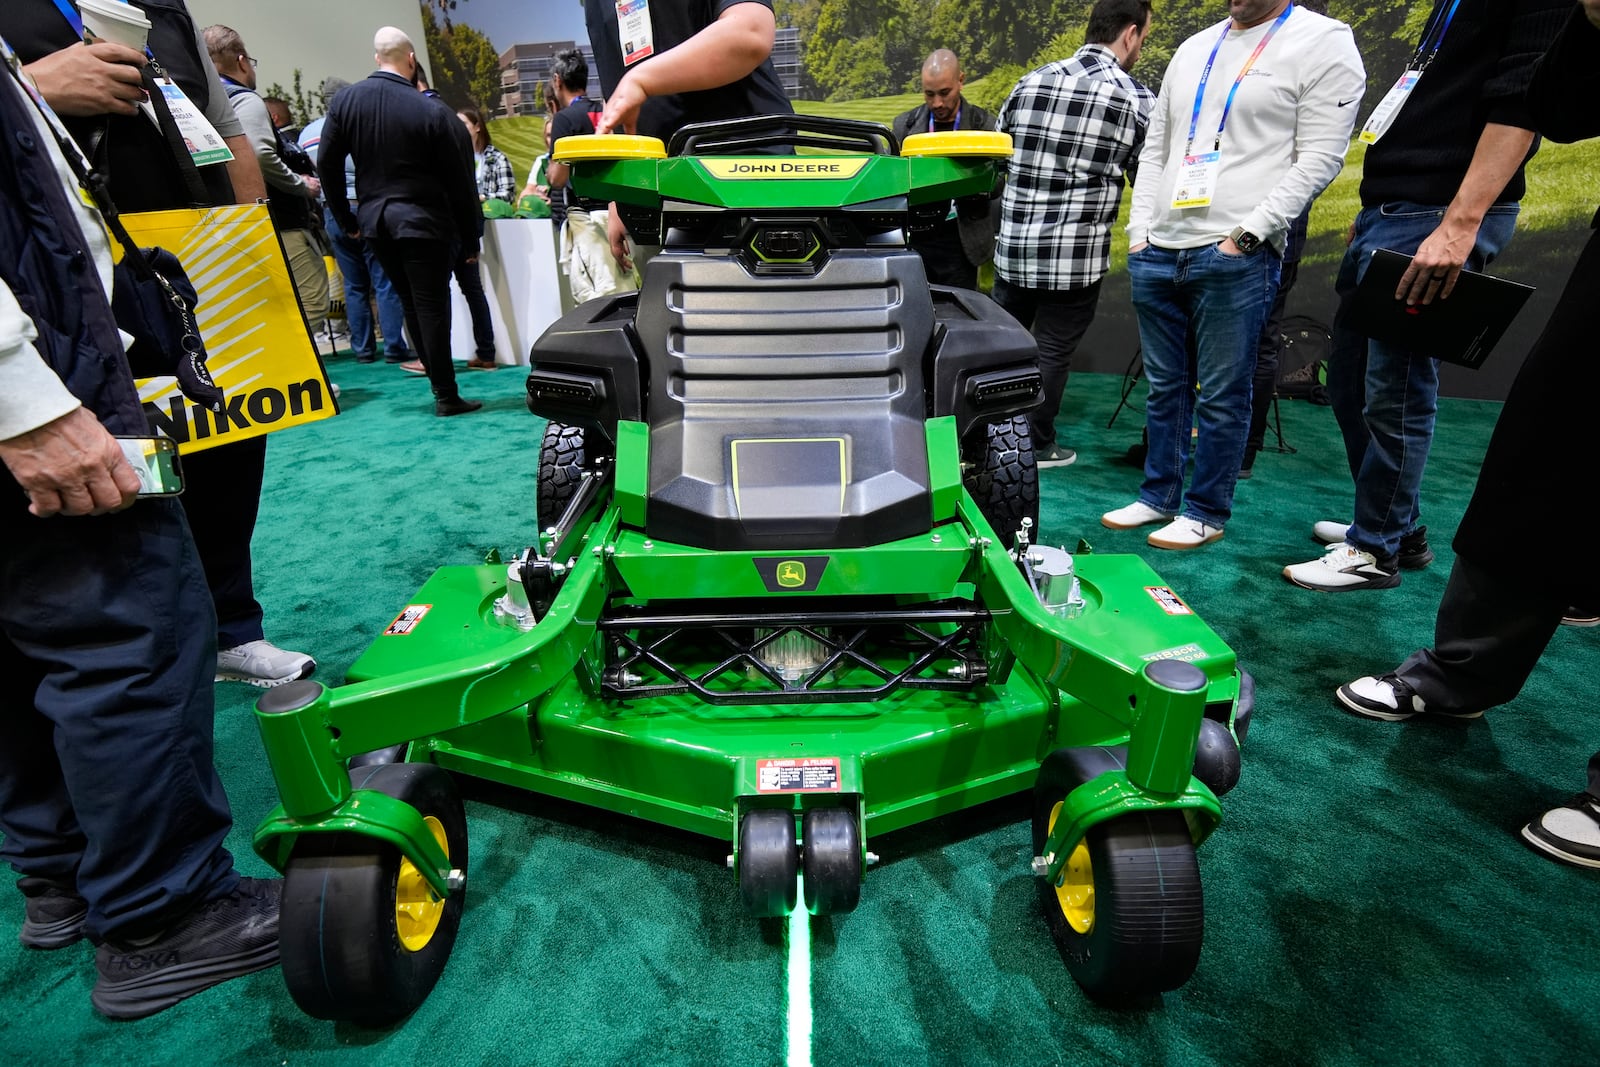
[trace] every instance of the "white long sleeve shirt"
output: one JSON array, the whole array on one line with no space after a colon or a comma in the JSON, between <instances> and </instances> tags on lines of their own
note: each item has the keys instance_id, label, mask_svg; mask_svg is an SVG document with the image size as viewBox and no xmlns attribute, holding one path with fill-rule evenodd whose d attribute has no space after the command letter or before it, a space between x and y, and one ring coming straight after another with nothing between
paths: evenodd
<instances>
[{"instance_id":1,"label":"white long sleeve shirt","mask_svg":"<svg viewBox=\"0 0 1600 1067\"><path fill-rule=\"evenodd\" d=\"M1183 42L1168 65L1142 151L1127 230L1131 247L1147 241L1162 248L1192 248L1220 242L1239 226L1281 249L1289 223L1339 174L1348 147L1365 85L1365 70L1348 25L1296 6L1239 86L1220 139L1220 159L1211 203L1206 207L1172 208L1174 187L1185 153L1197 86L1225 23L1217 23ZM1203 101L1191 153L1212 152L1228 95L1238 74L1272 25L1271 20L1245 30L1229 29L1217 52Z\"/></svg>"}]
</instances>

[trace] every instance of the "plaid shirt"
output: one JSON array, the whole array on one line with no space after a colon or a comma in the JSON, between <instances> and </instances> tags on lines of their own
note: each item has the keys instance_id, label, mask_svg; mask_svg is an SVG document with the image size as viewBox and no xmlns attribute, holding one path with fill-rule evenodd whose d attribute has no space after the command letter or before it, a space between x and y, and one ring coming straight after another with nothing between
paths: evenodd
<instances>
[{"instance_id":1,"label":"plaid shirt","mask_svg":"<svg viewBox=\"0 0 1600 1067\"><path fill-rule=\"evenodd\" d=\"M481 197L497 198L509 202L514 202L516 193L512 166L505 154L493 145L485 146L477 176L478 190Z\"/></svg>"},{"instance_id":2,"label":"plaid shirt","mask_svg":"<svg viewBox=\"0 0 1600 1067\"><path fill-rule=\"evenodd\" d=\"M1109 48L1091 43L1064 60L1045 65L1021 79L1000 110L998 127L1013 137L1014 146L1001 205L1001 223L994 265L1000 277L1010 284L1028 288L1061 290L1087 287L1100 279L1109 268L1110 229L1119 208L1125 170L1137 160L1156 96L1122 70Z\"/></svg>"}]
</instances>

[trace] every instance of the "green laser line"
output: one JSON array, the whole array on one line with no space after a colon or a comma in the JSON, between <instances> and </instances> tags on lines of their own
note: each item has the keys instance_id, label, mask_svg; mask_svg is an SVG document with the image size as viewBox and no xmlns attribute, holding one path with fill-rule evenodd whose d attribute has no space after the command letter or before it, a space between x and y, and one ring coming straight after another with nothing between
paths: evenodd
<instances>
[{"instance_id":1,"label":"green laser line","mask_svg":"<svg viewBox=\"0 0 1600 1067\"><path fill-rule=\"evenodd\" d=\"M800 903L789 915L785 930L787 953L787 1067L812 1067L812 1039L813 1023L811 989L811 944L809 915L804 905L803 878L797 895Z\"/></svg>"}]
</instances>

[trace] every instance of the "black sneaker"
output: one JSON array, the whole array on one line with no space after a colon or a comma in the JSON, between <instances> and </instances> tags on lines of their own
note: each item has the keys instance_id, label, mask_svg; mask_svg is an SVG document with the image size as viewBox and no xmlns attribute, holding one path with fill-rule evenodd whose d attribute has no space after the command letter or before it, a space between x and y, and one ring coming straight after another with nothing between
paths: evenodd
<instances>
[{"instance_id":1,"label":"black sneaker","mask_svg":"<svg viewBox=\"0 0 1600 1067\"><path fill-rule=\"evenodd\" d=\"M279 959L278 930L281 880L241 878L234 892L191 911L161 934L126 942L100 944L96 954L97 980L90 997L99 1012L113 1019L138 1019L157 1013L186 998L225 981L273 966Z\"/></svg>"},{"instance_id":2,"label":"black sneaker","mask_svg":"<svg viewBox=\"0 0 1600 1067\"><path fill-rule=\"evenodd\" d=\"M43 950L60 949L83 939L88 906L86 900L68 883L48 878L22 877L17 884L25 899L25 918L19 934L19 942L27 948Z\"/></svg>"},{"instance_id":3,"label":"black sneaker","mask_svg":"<svg viewBox=\"0 0 1600 1067\"><path fill-rule=\"evenodd\" d=\"M1566 609L1561 620L1561 624L1571 627L1591 627L1600 625L1600 613L1591 608L1573 606Z\"/></svg>"},{"instance_id":4,"label":"black sneaker","mask_svg":"<svg viewBox=\"0 0 1600 1067\"><path fill-rule=\"evenodd\" d=\"M1257 446L1247 446L1238 475L1241 480L1250 479L1253 475L1253 467L1260 450Z\"/></svg>"},{"instance_id":5,"label":"black sneaker","mask_svg":"<svg viewBox=\"0 0 1600 1067\"><path fill-rule=\"evenodd\" d=\"M1420 569L1429 565L1436 558L1426 538L1427 526L1418 526L1415 530L1401 538L1398 548L1397 557L1398 566L1402 569Z\"/></svg>"},{"instance_id":6,"label":"black sneaker","mask_svg":"<svg viewBox=\"0 0 1600 1067\"><path fill-rule=\"evenodd\" d=\"M1551 809L1526 825L1521 832L1524 842L1544 854L1571 865L1600 869L1600 799L1583 792L1567 805Z\"/></svg>"},{"instance_id":7,"label":"black sneaker","mask_svg":"<svg viewBox=\"0 0 1600 1067\"><path fill-rule=\"evenodd\" d=\"M1420 714L1466 721L1481 718L1484 710L1430 708L1411 686L1393 673L1379 677L1365 676L1336 689L1336 696L1344 708L1359 716L1380 721L1402 721Z\"/></svg>"},{"instance_id":8,"label":"black sneaker","mask_svg":"<svg viewBox=\"0 0 1600 1067\"><path fill-rule=\"evenodd\" d=\"M435 415L441 417L447 417L474 412L481 409L483 405L481 401L465 399L458 396L453 398L436 400L435 407Z\"/></svg>"}]
</instances>

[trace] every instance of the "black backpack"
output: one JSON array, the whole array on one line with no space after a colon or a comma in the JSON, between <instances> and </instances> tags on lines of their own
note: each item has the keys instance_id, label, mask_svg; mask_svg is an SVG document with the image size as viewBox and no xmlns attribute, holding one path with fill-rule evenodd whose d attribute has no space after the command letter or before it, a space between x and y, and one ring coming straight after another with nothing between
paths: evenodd
<instances>
[{"instance_id":1,"label":"black backpack","mask_svg":"<svg viewBox=\"0 0 1600 1067\"><path fill-rule=\"evenodd\" d=\"M1309 316L1298 315L1285 318L1281 326L1283 343L1276 382L1276 396L1286 399L1300 399L1324 406L1330 403L1326 388L1327 366L1332 347L1332 333L1324 323Z\"/></svg>"}]
</instances>

